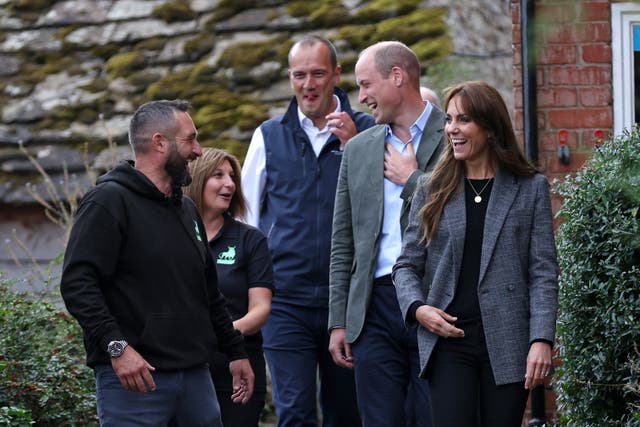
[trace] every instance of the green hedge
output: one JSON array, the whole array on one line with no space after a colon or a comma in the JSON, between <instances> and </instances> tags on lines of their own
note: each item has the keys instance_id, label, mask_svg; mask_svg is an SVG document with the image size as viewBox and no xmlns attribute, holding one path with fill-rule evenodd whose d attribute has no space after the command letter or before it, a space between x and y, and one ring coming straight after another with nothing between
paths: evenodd
<instances>
[{"instance_id":1,"label":"green hedge","mask_svg":"<svg viewBox=\"0 0 640 427\"><path fill-rule=\"evenodd\" d=\"M82 343L82 335L77 322L58 307L46 302L34 300L31 295L9 291L13 281L2 278L0 271L0 425L23 426L34 422L36 426L98 426L96 415L93 373L85 364L85 355Z\"/></svg>"},{"instance_id":2,"label":"green hedge","mask_svg":"<svg viewBox=\"0 0 640 427\"><path fill-rule=\"evenodd\" d=\"M640 424L640 352L640 130L636 127L596 149L585 167L556 188L564 203L558 215L563 220L558 233L558 252L561 269L560 283L558 337L562 361L557 381L558 405L562 423L571 426L636 426Z\"/></svg>"}]
</instances>

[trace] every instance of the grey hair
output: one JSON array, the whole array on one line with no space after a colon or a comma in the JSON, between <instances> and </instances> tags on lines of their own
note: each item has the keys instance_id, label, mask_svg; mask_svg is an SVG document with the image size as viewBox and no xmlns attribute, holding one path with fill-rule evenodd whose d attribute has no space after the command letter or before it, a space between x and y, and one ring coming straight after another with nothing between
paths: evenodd
<instances>
[{"instance_id":1,"label":"grey hair","mask_svg":"<svg viewBox=\"0 0 640 427\"><path fill-rule=\"evenodd\" d=\"M131 119L129 129L129 141L135 153L145 153L147 149L152 137L155 132L168 133L176 133L176 127L175 112L186 112L191 108L191 104L187 101L183 100L160 100L158 101L150 101L140 106L135 112Z\"/></svg>"}]
</instances>

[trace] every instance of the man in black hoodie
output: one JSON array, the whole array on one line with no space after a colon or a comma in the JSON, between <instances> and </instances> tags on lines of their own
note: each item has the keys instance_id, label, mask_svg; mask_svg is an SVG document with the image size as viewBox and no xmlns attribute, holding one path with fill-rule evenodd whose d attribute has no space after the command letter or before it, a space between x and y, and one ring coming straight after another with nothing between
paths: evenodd
<instances>
[{"instance_id":1,"label":"man in black hoodie","mask_svg":"<svg viewBox=\"0 0 640 427\"><path fill-rule=\"evenodd\" d=\"M141 106L130 120L129 139L135 154L135 162L121 162L111 171L98 179L97 185L80 202L65 255L61 285L61 292L68 310L79 322L83 330L88 365L95 370L98 413L102 426L165 425L173 418L179 425L200 426L221 426L219 407L207 364L212 350L216 345L229 356L235 394L231 397L237 403L247 403L253 391L253 374L238 331L234 330L222 296L217 287L215 267L206 246L206 232L194 203L182 195L181 187L191 181L186 163L202 154L195 126L188 112L189 102L177 101L152 101Z\"/></svg>"}]
</instances>

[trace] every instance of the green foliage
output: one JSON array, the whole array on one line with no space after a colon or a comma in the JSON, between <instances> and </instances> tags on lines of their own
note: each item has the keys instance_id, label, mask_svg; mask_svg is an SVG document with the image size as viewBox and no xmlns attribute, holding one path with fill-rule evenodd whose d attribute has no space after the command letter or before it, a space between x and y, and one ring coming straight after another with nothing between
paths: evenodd
<instances>
[{"instance_id":1,"label":"green foliage","mask_svg":"<svg viewBox=\"0 0 640 427\"><path fill-rule=\"evenodd\" d=\"M97 426L94 392L94 380L91 370L85 366L81 331L76 321L50 303L32 300L33 296L9 291L12 281L0 278L0 373L0 425L10 419L9 425L29 425L32 418L38 426Z\"/></svg>"},{"instance_id":2,"label":"green foliage","mask_svg":"<svg viewBox=\"0 0 640 427\"><path fill-rule=\"evenodd\" d=\"M187 21L195 19L197 15L190 7L188 1L182 0L176 0L163 3L153 8L152 16L163 20L168 23L180 21Z\"/></svg>"},{"instance_id":3,"label":"green foliage","mask_svg":"<svg viewBox=\"0 0 640 427\"><path fill-rule=\"evenodd\" d=\"M2 406L0 409L0 426L6 426L19 427L30 426L35 423L31 417L31 411L11 406Z\"/></svg>"},{"instance_id":4,"label":"green foliage","mask_svg":"<svg viewBox=\"0 0 640 427\"><path fill-rule=\"evenodd\" d=\"M640 355L639 350L640 320L640 130L635 128L608 142L593 153L586 167L557 187L565 201L558 215L564 220L558 235L558 251L561 268L559 301L558 338L563 364L559 369L558 386L558 406L562 415L561 422L571 426L636 426L640 420Z\"/></svg>"}]
</instances>

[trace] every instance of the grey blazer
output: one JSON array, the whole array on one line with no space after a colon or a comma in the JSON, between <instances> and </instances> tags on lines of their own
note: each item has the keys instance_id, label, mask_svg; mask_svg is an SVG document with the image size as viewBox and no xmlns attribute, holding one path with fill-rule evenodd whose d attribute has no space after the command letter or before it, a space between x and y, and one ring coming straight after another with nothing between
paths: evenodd
<instances>
[{"instance_id":1,"label":"grey blazer","mask_svg":"<svg viewBox=\"0 0 640 427\"><path fill-rule=\"evenodd\" d=\"M478 288L479 302L489 356L495 380L498 385L523 381L526 370L526 360L531 342L540 339L554 342L557 311L558 273L548 181L545 176L539 174L529 177L516 177L509 173L497 171L486 213ZM404 319L412 303L419 301L446 311L454 296L460 272L465 238L466 216L463 182L459 184L457 195L445 206L437 233L427 248L420 241L421 226L418 212L427 199L426 177L419 181L403 243L402 253L394 267L393 278ZM421 377L425 375L430 356L439 336L420 326L417 331L421 365Z\"/></svg>"},{"instance_id":2,"label":"grey blazer","mask_svg":"<svg viewBox=\"0 0 640 427\"><path fill-rule=\"evenodd\" d=\"M343 156L338 181L334 211L330 268L329 305L329 328L337 326L346 327L346 342L353 343L360 334L370 301L381 232L384 206L384 159L386 131L385 125L378 125L358 134L347 143ZM425 126L416 156L419 169L410 176L401 194L403 201L401 224L403 228L407 221L411 202L418 178L426 171L433 169L444 143L443 132L445 115L441 110L434 107Z\"/></svg>"}]
</instances>

